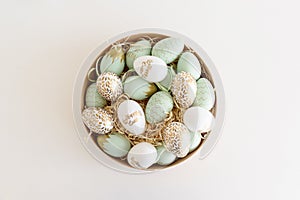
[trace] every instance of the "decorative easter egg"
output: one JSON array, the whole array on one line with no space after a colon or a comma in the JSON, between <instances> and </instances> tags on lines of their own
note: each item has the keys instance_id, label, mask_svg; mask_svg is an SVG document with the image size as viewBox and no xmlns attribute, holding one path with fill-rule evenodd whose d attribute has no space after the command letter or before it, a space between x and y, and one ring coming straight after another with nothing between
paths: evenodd
<instances>
[{"instance_id":1,"label":"decorative easter egg","mask_svg":"<svg viewBox=\"0 0 300 200\"><path fill-rule=\"evenodd\" d=\"M87 107L99 107L103 108L107 103L105 99L99 94L97 88L96 83L92 83L87 89L85 97L85 102Z\"/></svg>"},{"instance_id":2,"label":"decorative easter egg","mask_svg":"<svg viewBox=\"0 0 300 200\"><path fill-rule=\"evenodd\" d=\"M201 67L200 63L198 59L193 53L189 52L184 52L180 57L177 64L177 73L183 71L190 73L196 81L200 76L201 74Z\"/></svg>"},{"instance_id":3,"label":"decorative easter egg","mask_svg":"<svg viewBox=\"0 0 300 200\"><path fill-rule=\"evenodd\" d=\"M191 152L195 150L200 144L202 139L201 137L201 133L197 132L190 132L191 136L191 145L189 149L189 152Z\"/></svg>"},{"instance_id":4,"label":"decorative easter egg","mask_svg":"<svg viewBox=\"0 0 300 200\"><path fill-rule=\"evenodd\" d=\"M129 69L133 68L133 63L135 59L141 56L150 55L151 51L151 45L150 41L144 39L139 41L138 41L135 43L130 45L130 47L126 54L126 63Z\"/></svg>"},{"instance_id":5,"label":"decorative easter egg","mask_svg":"<svg viewBox=\"0 0 300 200\"><path fill-rule=\"evenodd\" d=\"M212 84L205 78L200 78L197 82L197 89L196 98L193 104L193 106L199 106L208 110L212 109L215 103L215 93Z\"/></svg>"},{"instance_id":6,"label":"decorative easter egg","mask_svg":"<svg viewBox=\"0 0 300 200\"><path fill-rule=\"evenodd\" d=\"M117 46L112 46L112 48L105 54L101 60L100 65L100 69L101 73L108 72L112 72L118 75L120 75L122 72L124 68L125 64L125 55L123 49L121 45L115 45Z\"/></svg>"},{"instance_id":7,"label":"decorative easter egg","mask_svg":"<svg viewBox=\"0 0 300 200\"><path fill-rule=\"evenodd\" d=\"M161 59L157 57L153 56L143 56L136 58L133 64L135 70L138 74L140 76L144 79L151 83L154 82L159 82L163 80L167 75L168 68L167 67L166 63Z\"/></svg>"},{"instance_id":8,"label":"decorative easter egg","mask_svg":"<svg viewBox=\"0 0 300 200\"><path fill-rule=\"evenodd\" d=\"M148 168L156 162L157 155L157 151L155 147L151 144L146 142L142 142L132 147L129 152L127 156L127 160L130 165L135 168L140 169L146 169Z\"/></svg>"},{"instance_id":9,"label":"decorative easter egg","mask_svg":"<svg viewBox=\"0 0 300 200\"><path fill-rule=\"evenodd\" d=\"M176 75L172 83L171 87L171 91L176 101L181 108L186 108L190 107L193 103L196 97L197 85L195 80L189 73L182 71Z\"/></svg>"},{"instance_id":10,"label":"decorative easter egg","mask_svg":"<svg viewBox=\"0 0 300 200\"><path fill-rule=\"evenodd\" d=\"M174 38L170 37L171 38L166 38L161 40L154 45L152 49L152 55L160 58L163 60L168 64L176 60L183 50L184 48L184 44L182 40L178 38Z\"/></svg>"},{"instance_id":11,"label":"decorative easter egg","mask_svg":"<svg viewBox=\"0 0 300 200\"><path fill-rule=\"evenodd\" d=\"M146 107L145 111L147 123L148 122L152 124L157 123L162 121L167 117L169 112L173 109L173 100L171 96L168 92L163 91L159 91L152 95L147 104Z\"/></svg>"},{"instance_id":12,"label":"decorative easter egg","mask_svg":"<svg viewBox=\"0 0 300 200\"><path fill-rule=\"evenodd\" d=\"M167 125L167 127L163 130L162 135L163 139L166 149L174 154L179 158L184 157L188 154L189 150L191 144L190 133L186 126L183 124L179 122L172 122Z\"/></svg>"},{"instance_id":13,"label":"decorative easter egg","mask_svg":"<svg viewBox=\"0 0 300 200\"><path fill-rule=\"evenodd\" d=\"M139 135L144 133L145 131L146 125L145 116L142 107L136 102L132 100L125 100L118 106L117 113L118 119L124 128L129 132L135 135Z\"/></svg>"},{"instance_id":14,"label":"decorative easter egg","mask_svg":"<svg viewBox=\"0 0 300 200\"><path fill-rule=\"evenodd\" d=\"M103 135L99 135L97 138L97 142L99 146L100 146L102 150L111 156L116 157L122 157L126 156L131 147L129 140L119 133L117 132L113 132L115 133Z\"/></svg>"},{"instance_id":15,"label":"decorative easter egg","mask_svg":"<svg viewBox=\"0 0 300 200\"><path fill-rule=\"evenodd\" d=\"M201 107L197 106L193 107L191 107L186 110L183 115L183 121L186 126L190 131L194 132L198 132L203 133L201 132L206 132L210 131L214 122L214 117L211 112Z\"/></svg>"},{"instance_id":16,"label":"decorative easter egg","mask_svg":"<svg viewBox=\"0 0 300 200\"><path fill-rule=\"evenodd\" d=\"M113 119L112 115L105 111L104 109L92 107L90 107L85 109L84 109L82 113L82 119L84 123L90 130L91 131L100 134L104 134L108 133L112 130L113 126Z\"/></svg>"},{"instance_id":17,"label":"decorative easter egg","mask_svg":"<svg viewBox=\"0 0 300 200\"><path fill-rule=\"evenodd\" d=\"M176 156L172 153L168 151L167 150L163 145L156 147L157 151L157 155L158 161L157 159L157 164L162 165L168 165L172 163L176 160Z\"/></svg>"},{"instance_id":18,"label":"decorative easter egg","mask_svg":"<svg viewBox=\"0 0 300 200\"><path fill-rule=\"evenodd\" d=\"M103 96L106 100L111 101L115 101L123 92L123 88L122 83L119 77L115 74L111 72L105 72L101 74L100 74L97 80L97 87L99 94Z\"/></svg>"},{"instance_id":19,"label":"decorative easter egg","mask_svg":"<svg viewBox=\"0 0 300 200\"><path fill-rule=\"evenodd\" d=\"M123 85L124 89L124 93L128 95L131 98L135 100L143 100L149 97L158 90L154 83L150 83L138 76L130 76L124 81Z\"/></svg>"},{"instance_id":20,"label":"decorative easter egg","mask_svg":"<svg viewBox=\"0 0 300 200\"><path fill-rule=\"evenodd\" d=\"M163 80L158 83L155 84L159 87L159 89L166 91L169 91L171 87L172 82L175 76L176 76L175 69L174 71L173 67L168 67L168 70L167 75Z\"/></svg>"}]
</instances>

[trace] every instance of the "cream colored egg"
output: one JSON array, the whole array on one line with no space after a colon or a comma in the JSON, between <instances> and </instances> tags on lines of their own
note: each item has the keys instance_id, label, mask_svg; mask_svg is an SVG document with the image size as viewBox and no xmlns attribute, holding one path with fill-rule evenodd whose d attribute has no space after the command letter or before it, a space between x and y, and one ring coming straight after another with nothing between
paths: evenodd
<instances>
[{"instance_id":1,"label":"cream colored egg","mask_svg":"<svg viewBox=\"0 0 300 200\"><path fill-rule=\"evenodd\" d=\"M101 74L100 74L97 80L97 87L99 94L101 94L106 100L111 101L115 101L123 92L123 86L121 81L119 77L115 74L111 72L106 72Z\"/></svg>"},{"instance_id":2,"label":"cream colored egg","mask_svg":"<svg viewBox=\"0 0 300 200\"><path fill-rule=\"evenodd\" d=\"M189 150L191 144L190 133L186 126L183 124L179 122L173 122L169 124L168 124L166 128L163 130L162 135L164 143L166 149L174 154L178 157L184 157L188 154Z\"/></svg>"},{"instance_id":3,"label":"cream colored egg","mask_svg":"<svg viewBox=\"0 0 300 200\"><path fill-rule=\"evenodd\" d=\"M172 83L171 87L171 91L176 101L179 105L182 108L186 108L190 107L193 103L196 97L197 85L195 80L189 73L182 71L176 75Z\"/></svg>"},{"instance_id":4,"label":"cream colored egg","mask_svg":"<svg viewBox=\"0 0 300 200\"><path fill-rule=\"evenodd\" d=\"M106 111L104 109L92 107L90 107L85 109L84 109L82 113L82 119L85 125L93 132L100 134L104 134L108 133L112 130L113 126L113 118L111 114L110 114Z\"/></svg>"},{"instance_id":5,"label":"cream colored egg","mask_svg":"<svg viewBox=\"0 0 300 200\"><path fill-rule=\"evenodd\" d=\"M132 100L124 100L119 106L117 110L117 113L118 119L122 125L126 130L132 134L137 135L143 134L144 133L146 128L146 124L144 112L141 106L136 102Z\"/></svg>"},{"instance_id":6,"label":"cream colored egg","mask_svg":"<svg viewBox=\"0 0 300 200\"><path fill-rule=\"evenodd\" d=\"M190 131L194 132L198 132L203 133L201 132L206 132L210 131L214 123L214 117L211 112L201 107L197 106L193 107L191 107L187 109L184 113L183 117L183 121L186 126Z\"/></svg>"},{"instance_id":7,"label":"cream colored egg","mask_svg":"<svg viewBox=\"0 0 300 200\"><path fill-rule=\"evenodd\" d=\"M135 70L138 74L140 76L147 81L151 83L154 82L159 82L163 80L167 75L168 68L167 67L166 63L161 59L157 57L153 56L143 56L136 58L133 64Z\"/></svg>"},{"instance_id":8,"label":"cream colored egg","mask_svg":"<svg viewBox=\"0 0 300 200\"><path fill-rule=\"evenodd\" d=\"M157 156L157 151L155 147L151 144L146 142L142 142L132 147L128 153L127 158L128 163L133 167L139 169L146 169L148 168L156 162Z\"/></svg>"}]
</instances>

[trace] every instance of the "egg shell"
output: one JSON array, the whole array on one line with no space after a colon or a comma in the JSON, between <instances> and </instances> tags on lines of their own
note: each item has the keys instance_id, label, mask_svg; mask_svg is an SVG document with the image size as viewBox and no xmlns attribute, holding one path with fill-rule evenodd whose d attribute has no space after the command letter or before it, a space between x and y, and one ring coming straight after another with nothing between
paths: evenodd
<instances>
[{"instance_id":1,"label":"egg shell","mask_svg":"<svg viewBox=\"0 0 300 200\"><path fill-rule=\"evenodd\" d=\"M138 100L143 100L150 97L151 95L157 91L157 87L152 83L150 83L138 76L131 76L127 78L123 84L124 89L124 93L128 95L131 99Z\"/></svg>"},{"instance_id":2,"label":"egg shell","mask_svg":"<svg viewBox=\"0 0 300 200\"><path fill-rule=\"evenodd\" d=\"M157 84L157 85L161 90L168 91L170 90L171 86L173 80L176 75L176 73L174 69L172 68L174 67L168 67L168 70L167 75L163 80L158 83Z\"/></svg>"},{"instance_id":3,"label":"egg shell","mask_svg":"<svg viewBox=\"0 0 300 200\"><path fill-rule=\"evenodd\" d=\"M163 91L159 91L152 95L147 103L145 111L146 119L148 123L153 124L163 121L168 115L168 114L173 108L173 100L171 96L168 92Z\"/></svg>"},{"instance_id":4,"label":"egg shell","mask_svg":"<svg viewBox=\"0 0 300 200\"><path fill-rule=\"evenodd\" d=\"M128 153L127 158L128 163L133 167L139 169L146 169L148 168L156 162L157 156L157 151L155 147L151 144L146 142L142 142L132 147Z\"/></svg>"},{"instance_id":5,"label":"egg shell","mask_svg":"<svg viewBox=\"0 0 300 200\"><path fill-rule=\"evenodd\" d=\"M101 74L100 74L98 78L96 83L99 94L109 101L115 101L123 92L123 86L121 81L119 77L115 74L111 72L106 72Z\"/></svg>"},{"instance_id":6,"label":"egg shell","mask_svg":"<svg viewBox=\"0 0 300 200\"><path fill-rule=\"evenodd\" d=\"M97 88L96 83L92 83L92 84L88 86L85 97L85 105L88 107L98 107L103 108L107 103L105 99L99 94Z\"/></svg>"},{"instance_id":7,"label":"egg shell","mask_svg":"<svg viewBox=\"0 0 300 200\"><path fill-rule=\"evenodd\" d=\"M126 156L129 151L131 147L129 140L119 133L117 132L113 132L115 133L104 135L99 135L97 138L97 142L99 146L100 146L102 150L111 156L120 158Z\"/></svg>"},{"instance_id":8,"label":"egg shell","mask_svg":"<svg viewBox=\"0 0 300 200\"><path fill-rule=\"evenodd\" d=\"M195 107L191 107L186 110L183 115L183 121L186 126L190 131L194 132L198 132L203 133L201 132L206 132L210 131L213 125L214 121L214 117L211 112L203 108L198 106L193 106Z\"/></svg>"},{"instance_id":9,"label":"egg shell","mask_svg":"<svg viewBox=\"0 0 300 200\"><path fill-rule=\"evenodd\" d=\"M175 155L172 153L168 151L167 150L163 145L156 147L158 156L157 161L156 163L160 165L167 166L165 165L170 165L172 163L176 160L176 155Z\"/></svg>"},{"instance_id":10,"label":"egg shell","mask_svg":"<svg viewBox=\"0 0 300 200\"><path fill-rule=\"evenodd\" d=\"M100 134L104 134L108 133L112 130L113 126L113 119L112 115L108 113L108 112L101 108L90 107L85 109L84 109L82 113L82 119L84 123L90 130L91 131Z\"/></svg>"},{"instance_id":11,"label":"egg shell","mask_svg":"<svg viewBox=\"0 0 300 200\"><path fill-rule=\"evenodd\" d=\"M213 107L215 103L215 94L214 89L210 81L205 78L200 78L197 82L197 91L195 100L193 104L193 106L199 106L208 110L211 110Z\"/></svg>"},{"instance_id":12,"label":"egg shell","mask_svg":"<svg viewBox=\"0 0 300 200\"><path fill-rule=\"evenodd\" d=\"M144 39L139 41L138 41L135 43L130 45L130 47L126 54L126 64L130 70L131 69L133 68L133 63L135 59L141 56L150 55L151 51L151 45L150 41Z\"/></svg>"},{"instance_id":13,"label":"egg shell","mask_svg":"<svg viewBox=\"0 0 300 200\"><path fill-rule=\"evenodd\" d=\"M125 55L123 49L121 45L118 45L114 46L105 54L101 60L100 65L100 69L101 73L108 72L112 72L118 75L120 75L124 69L125 65Z\"/></svg>"},{"instance_id":14,"label":"egg shell","mask_svg":"<svg viewBox=\"0 0 300 200\"><path fill-rule=\"evenodd\" d=\"M179 158L184 157L188 154L189 150L191 144L190 133L186 126L183 124L179 122L172 122L167 125L167 127L163 130L162 135L163 139L166 149L174 154Z\"/></svg>"},{"instance_id":15,"label":"egg shell","mask_svg":"<svg viewBox=\"0 0 300 200\"><path fill-rule=\"evenodd\" d=\"M188 72L192 75L195 80L199 79L201 74L201 67L200 63L198 59L193 53L189 52L184 52L180 57L177 64L177 73L181 72L182 71Z\"/></svg>"},{"instance_id":16,"label":"egg shell","mask_svg":"<svg viewBox=\"0 0 300 200\"><path fill-rule=\"evenodd\" d=\"M195 150L200 144L202 139L201 137L201 133L197 132L190 132L191 136L191 145L189 149L189 152L191 152Z\"/></svg>"},{"instance_id":17,"label":"egg shell","mask_svg":"<svg viewBox=\"0 0 300 200\"><path fill-rule=\"evenodd\" d=\"M118 119L124 128L131 133L135 135L139 135L144 133L146 128L146 124L145 117L142 107L136 102L132 100L125 100L118 106L117 113Z\"/></svg>"},{"instance_id":18,"label":"egg shell","mask_svg":"<svg viewBox=\"0 0 300 200\"><path fill-rule=\"evenodd\" d=\"M152 55L160 58L168 64L176 60L183 50L184 49L184 45L183 41L179 38L175 38L169 37L171 38L166 38L161 40L154 45L152 49Z\"/></svg>"},{"instance_id":19,"label":"egg shell","mask_svg":"<svg viewBox=\"0 0 300 200\"><path fill-rule=\"evenodd\" d=\"M159 82L163 80L167 75L167 73L168 69L166 63L161 59L157 57L153 56L143 56L136 58L133 64L135 70L139 76L151 83L154 82Z\"/></svg>"},{"instance_id":20,"label":"egg shell","mask_svg":"<svg viewBox=\"0 0 300 200\"><path fill-rule=\"evenodd\" d=\"M171 87L171 91L176 101L181 108L187 108L191 106L196 98L197 86L195 79L189 73L182 71L176 75L172 83Z\"/></svg>"}]
</instances>

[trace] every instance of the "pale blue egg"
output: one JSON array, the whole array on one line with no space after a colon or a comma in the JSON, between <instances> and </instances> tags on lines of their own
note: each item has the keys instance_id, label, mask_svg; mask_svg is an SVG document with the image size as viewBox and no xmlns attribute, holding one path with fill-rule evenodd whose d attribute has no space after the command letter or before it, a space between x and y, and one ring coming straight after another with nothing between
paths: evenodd
<instances>
[{"instance_id":1,"label":"pale blue egg","mask_svg":"<svg viewBox=\"0 0 300 200\"><path fill-rule=\"evenodd\" d=\"M168 72L166 77L160 82L155 84L159 87L159 89L166 91L169 91L171 87L172 82L175 76L176 76L175 69L174 71L173 67L168 67Z\"/></svg>"},{"instance_id":2,"label":"pale blue egg","mask_svg":"<svg viewBox=\"0 0 300 200\"><path fill-rule=\"evenodd\" d=\"M159 91L152 95L147 103L145 111L146 118L147 122L152 124L156 123L161 122L167 117L169 112L173 109L173 100L171 95L167 92L163 91Z\"/></svg>"},{"instance_id":3,"label":"pale blue egg","mask_svg":"<svg viewBox=\"0 0 300 200\"><path fill-rule=\"evenodd\" d=\"M189 152L192 152L193 151L199 146L202 139L201 138L201 133L197 132L190 132L191 138L191 145L189 149Z\"/></svg>"},{"instance_id":4,"label":"pale blue egg","mask_svg":"<svg viewBox=\"0 0 300 200\"><path fill-rule=\"evenodd\" d=\"M157 164L162 165L169 165L175 161L177 156L172 153L168 151L167 150L163 145L160 146L156 147L157 151Z\"/></svg>"},{"instance_id":5,"label":"pale blue egg","mask_svg":"<svg viewBox=\"0 0 300 200\"><path fill-rule=\"evenodd\" d=\"M131 147L129 140L122 135L116 132L114 132L114 133L106 135L99 135L97 138L97 142L103 151L110 155L114 157L122 157L126 156L129 151Z\"/></svg>"},{"instance_id":6,"label":"pale blue egg","mask_svg":"<svg viewBox=\"0 0 300 200\"><path fill-rule=\"evenodd\" d=\"M129 69L133 68L133 63L136 58L147 55L150 55L151 51L151 45L150 41L144 39L132 44L131 44L129 49L126 54L126 65L127 65Z\"/></svg>"},{"instance_id":7,"label":"pale blue egg","mask_svg":"<svg viewBox=\"0 0 300 200\"><path fill-rule=\"evenodd\" d=\"M184 45L183 41L179 38L175 38L169 37L171 38L166 38L161 40L154 45L152 49L152 55L160 58L166 62L168 64L176 60L183 50L184 49Z\"/></svg>"},{"instance_id":8,"label":"pale blue egg","mask_svg":"<svg viewBox=\"0 0 300 200\"><path fill-rule=\"evenodd\" d=\"M108 72L112 72L118 75L120 75L124 69L125 63L125 55L122 46L116 45L117 46L113 46L103 57L100 63L100 69L101 73Z\"/></svg>"},{"instance_id":9,"label":"pale blue egg","mask_svg":"<svg viewBox=\"0 0 300 200\"><path fill-rule=\"evenodd\" d=\"M154 93L158 90L157 89L154 83L150 83L138 76L130 76L124 81L123 85L124 89L124 93L128 95L131 98L135 100L143 100L149 97Z\"/></svg>"},{"instance_id":10,"label":"pale blue egg","mask_svg":"<svg viewBox=\"0 0 300 200\"><path fill-rule=\"evenodd\" d=\"M98 107L103 108L106 104L107 106L107 102L98 92L96 83L92 83L87 89L85 97L85 102L87 107Z\"/></svg>"},{"instance_id":11,"label":"pale blue egg","mask_svg":"<svg viewBox=\"0 0 300 200\"><path fill-rule=\"evenodd\" d=\"M201 73L201 67L200 63L198 59L193 53L189 52L184 52L180 57L177 64L177 73L184 71L190 73L193 77L193 78L197 80L200 77Z\"/></svg>"},{"instance_id":12,"label":"pale blue egg","mask_svg":"<svg viewBox=\"0 0 300 200\"><path fill-rule=\"evenodd\" d=\"M205 78L200 78L197 82L197 89L195 101L194 100L193 106L199 106L205 109L210 110L211 110L215 103L215 94L214 89L210 81Z\"/></svg>"}]
</instances>

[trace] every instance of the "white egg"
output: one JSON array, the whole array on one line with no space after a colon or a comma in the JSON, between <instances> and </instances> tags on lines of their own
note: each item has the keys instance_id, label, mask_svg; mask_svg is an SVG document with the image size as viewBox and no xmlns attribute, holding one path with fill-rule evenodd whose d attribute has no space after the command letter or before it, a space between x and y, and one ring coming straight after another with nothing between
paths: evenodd
<instances>
[{"instance_id":1,"label":"white egg","mask_svg":"<svg viewBox=\"0 0 300 200\"><path fill-rule=\"evenodd\" d=\"M151 144L146 142L142 142L132 147L128 153L127 158L128 163L133 167L139 169L146 169L148 168L156 162L157 156L157 151L155 147Z\"/></svg>"},{"instance_id":2,"label":"white egg","mask_svg":"<svg viewBox=\"0 0 300 200\"><path fill-rule=\"evenodd\" d=\"M146 124L144 112L141 106L136 102L132 100L126 100L121 103L120 104L117 110L117 113L118 119L124 128L131 133L135 135L139 135L144 133L145 132Z\"/></svg>"},{"instance_id":3,"label":"white egg","mask_svg":"<svg viewBox=\"0 0 300 200\"><path fill-rule=\"evenodd\" d=\"M206 132L210 131L213 125L214 121L214 117L211 112L201 107L197 106L193 107L191 107L187 109L184 113L183 117L183 121L186 126L190 131L195 132Z\"/></svg>"},{"instance_id":4,"label":"white egg","mask_svg":"<svg viewBox=\"0 0 300 200\"><path fill-rule=\"evenodd\" d=\"M157 57L153 56L141 56L136 59L133 64L135 70L138 74L140 76L144 79L151 83L154 82L159 82L163 80L167 76L168 68L165 62L161 59Z\"/></svg>"}]
</instances>

